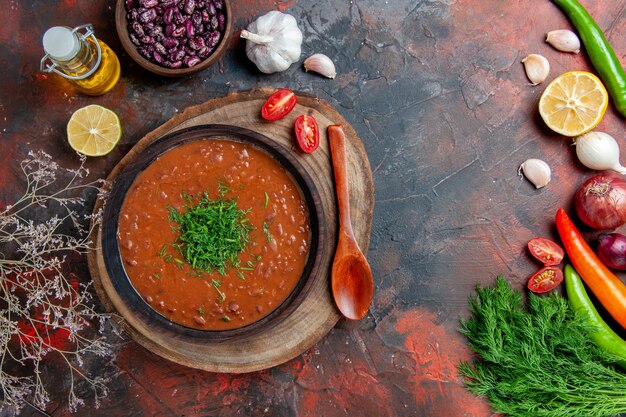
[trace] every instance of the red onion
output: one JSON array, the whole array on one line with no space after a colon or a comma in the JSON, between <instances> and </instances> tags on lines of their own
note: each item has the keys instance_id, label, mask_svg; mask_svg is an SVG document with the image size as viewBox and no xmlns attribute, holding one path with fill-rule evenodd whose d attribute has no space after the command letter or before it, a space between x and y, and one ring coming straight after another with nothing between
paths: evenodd
<instances>
[{"instance_id":1,"label":"red onion","mask_svg":"<svg viewBox=\"0 0 626 417\"><path fill-rule=\"evenodd\" d=\"M575 209L580 219L589 226L596 229L613 229L620 226L626 222L626 180L624 176L614 173L603 173L594 176L587 180L577 191L575 195Z\"/></svg>"},{"instance_id":2,"label":"red onion","mask_svg":"<svg viewBox=\"0 0 626 417\"><path fill-rule=\"evenodd\" d=\"M608 267L615 270L626 270L626 236L618 233L601 233L598 238L598 245L597 254L601 261Z\"/></svg>"}]
</instances>

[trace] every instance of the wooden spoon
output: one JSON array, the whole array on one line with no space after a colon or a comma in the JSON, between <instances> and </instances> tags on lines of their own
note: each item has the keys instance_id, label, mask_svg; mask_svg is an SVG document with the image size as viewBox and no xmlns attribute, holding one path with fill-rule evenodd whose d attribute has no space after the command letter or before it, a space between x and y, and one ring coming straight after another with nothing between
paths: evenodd
<instances>
[{"instance_id":1,"label":"wooden spoon","mask_svg":"<svg viewBox=\"0 0 626 417\"><path fill-rule=\"evenodd\" d=\"M346 318L354 320L361 319L367 313L373 297L373 281L371 269L365 257L361 251L355 239L351 223L347 166L345 143L345 135L341 126L332 124L328 129L329 140L334 170L339 216L339 238L332 268L332 291L335 302L340 311Z\"/></svg>"}]
</instances>

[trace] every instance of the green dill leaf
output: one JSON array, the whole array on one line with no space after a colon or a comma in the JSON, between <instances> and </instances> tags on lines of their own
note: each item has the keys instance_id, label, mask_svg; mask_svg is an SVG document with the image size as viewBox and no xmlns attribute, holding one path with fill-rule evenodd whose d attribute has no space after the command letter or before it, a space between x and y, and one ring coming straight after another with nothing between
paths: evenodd
<instances>
[{"instance_id":1,"label":"green dill leaf","mask_svg":"<svg viewBox=\"0 0 626 417\"><path fill-rule=\"evenodd\" d=\"M269 202L269 196L266 191L265 193L264 191L265 202L264 200L264 208L268 208Z\"/></svg>"},{"instance_id":2,"label":"green dill leaf","mask_svg":"<svg viewBox=\"0 0 626 417\"><path fill-rule=\"evenodd\" d=\"M270 243L272 241L272 237L269 231L269 223L265 222L264 221L262 228L262 230L265 235L265 236L267 243Z\"/></svg>"}]
</instances>

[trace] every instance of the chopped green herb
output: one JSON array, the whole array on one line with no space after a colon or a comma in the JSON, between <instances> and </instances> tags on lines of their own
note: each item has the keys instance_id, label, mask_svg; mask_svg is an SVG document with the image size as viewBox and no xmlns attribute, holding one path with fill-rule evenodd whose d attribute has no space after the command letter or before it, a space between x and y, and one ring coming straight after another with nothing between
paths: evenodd
<instances>
[{"instance_id":1,"label":"chopped green herb","mask_svg":"<svg viewBox=\"0 0 626 417\"><path fill-rule=\"evenodd\" d=\"M168 263L173 261L173 259L174 259L172 255L167 255L166 257L165 255L164 262Z\"/></svg>"},{"instance_id":2,"label":"chopped green herb","mask_svg":"<svg viewBox=\"0 0 626 417\"><path fill-rule=\"evenodd\" d=\"M264 208L267 208L269 203L269 197L267 193L268 192L264 192L265 200L264 204Z\"/></svg>"},{"instance_id":3,"label":"chopped green herb","mask_svg":"<svg viewBox=\"0 0 626 417\"><path fill-rule=\"evenodd\" d=\"M182 191L181 193L181 197L188 202L190 202L192 201L192 197L185 191Z\"/></svg>"},{"instance_id":4,"label":"chopped green herb","mask_svg":"<svg viewBox=\"0 0 626 417\"><path fill-rule=\"evenodd\" d=\"M239 270L237 272L238 279L239 278L244 281L246 281L246 279L243 273ZM243 269L242 267L241 269Z\"/></svg>"},{"instance_id":5,"label":"chopped green herb","mask_svg":"<svg viewBox=\"0 0 626 417\"><path fill-rule=\"evenodd\" d=\"M229 317L225 315L226 316L222 316L221 319L221 320L225 322L229 322L230 320L230 318Z\"/></svg>"},{"instance_id":6,"label":"chopped green herb","mask_svg":"<svg viewBox=\"0 0 626 417\"><path fill-rule=\"evenodd\" d=\"M206 311L202 308L201 307L197 309L198 314L203 315L207 314L206 313Z\"/></svg>"},{"instance_id":7,"label":"chopped green herb","mask_svg":"<svg viewBox=\"0 0 626 417\"><path fill-rule=\"evenodd\" d=\"M226 183L225 179L220 179L218 186L218 192L221 198L222 197L223 197L231 190Z\"/></svg>"},{"instance_id":8,"label":"chopped green herb","mask_svg":"<svg viewBox=\"0 0 626 417\"><path fill-rule=\"evenodd\" d=\"M265 236L267 243L269 243L273 240L269 231L269 223L265 222L264 221L262 228L263 232L265 235Z\"/></svg>"},{"instance_id":9,"label":"chopped green herb","mask_svg":"<svg viewBox=\"0 0 626 417\"><path fill-rule=\"evenodd\" d=\"M222 284L221 280L218 280L212 279L211 285L212 283L212 285L216 290L220 296L220 302L225 300L226 298L226 296L219 288Z\"/></svg>"},{"instance_id":10,"label":"chopped green herb","mask_svg":"<svg viewBox=\"0 0 626 417\"><path fill-rule=\"evenodd\" d=\"M238 256L245 248L249 239L249 232L254 229L246 217L249 211L239 210L235 200L230 199L211 200L205 192L199 202L192 206L185 206L186 211L182 213L173 208L169 209L169 218L178 224L179 231L177 240L172 246L180 252L192 268L208 272L215 270L224 276L228 267L238 265ZM221 194L229 189L221 182L219 188Z\"/></svg>"},{"instance_id":11,"label":"chopped green herb","mask_svg":"<svg viewBox=\"0 0 626 417\"><path fill-rule=\"evenodd\" d=\"M161 275L158 273L153 273L152 276L153 277L156 279L161 279Z\"/></svg>"},{"instance_id":12,"label":"chopped green herb","mask_svg":"<svg viewBox=\"0 0 626 417\"><path fill-rule=\"evenodd\" d=\"M163 258L166 254L167 249L167 245L163 245L159 252L159 257Z\"/></svg>"}]
</instances>

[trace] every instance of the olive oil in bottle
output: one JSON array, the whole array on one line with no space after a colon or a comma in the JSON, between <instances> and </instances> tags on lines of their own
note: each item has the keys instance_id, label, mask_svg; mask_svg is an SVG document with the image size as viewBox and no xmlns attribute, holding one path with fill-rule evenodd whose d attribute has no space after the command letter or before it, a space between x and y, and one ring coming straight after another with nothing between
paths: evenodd
<instances>
[{"instance_id":1,"label":"olive oil in bottle","mask_svg":"<svg viewBox=\"0 0 626 417\"><path fill-rule=\"evenodd\" d=\"M47 30L43 37L43 44L46 54L41 61L41 70L45 72L54 72L73 82L79 91L88 95L101 95L111 90L119 80L120 74L120 63L115 53L103 42L95 37L92 25L88 24L71 29L63 26L53 27ZM50 60L53 64L47 64L46 60ZM85 33L80 33L79 30L85 30Z\"/></svg>"}]
</instances>

